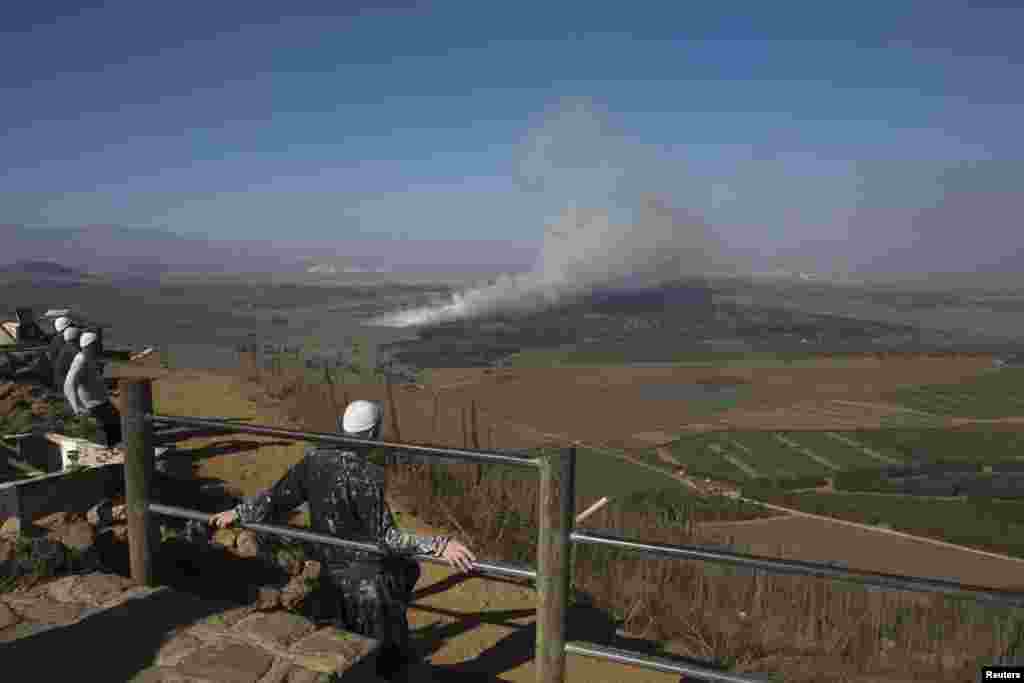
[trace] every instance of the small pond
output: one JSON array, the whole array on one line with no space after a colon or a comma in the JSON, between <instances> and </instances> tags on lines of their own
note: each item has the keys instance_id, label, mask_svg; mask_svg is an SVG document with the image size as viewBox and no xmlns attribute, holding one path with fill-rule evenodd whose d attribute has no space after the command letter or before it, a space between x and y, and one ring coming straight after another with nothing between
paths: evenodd
<instances>
[{"instance_id":1,"label":"small pond","mask_svg":"<svg viewBox=\"0 0 1024 683\"><path fill-rule=\"evenodd\" d=\"M745 386L740 384L696 383L683 383L679 384L644 384L639 389L639 397L646 400L716 402L736 400Z\"/></svg>"}]
</instances>

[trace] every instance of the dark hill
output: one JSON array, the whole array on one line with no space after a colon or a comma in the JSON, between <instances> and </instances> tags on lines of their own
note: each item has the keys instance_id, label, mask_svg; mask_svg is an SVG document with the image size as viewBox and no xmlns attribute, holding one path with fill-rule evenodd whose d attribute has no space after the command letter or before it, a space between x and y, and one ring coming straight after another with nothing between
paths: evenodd
<instances>
[{"instance_id":1,"label":"dark hill","mask_svg":"<svg viewBox=\"0 0 1024 683\"><path fill-rule=\"evenodd\" d=\"M75 269L60 264L55 262L31 260L21 260L7 266L0 268L0 272L9 274L30 275L34 275L54 277L80 277L83 273Z\"/></svg>"}]
</instances>

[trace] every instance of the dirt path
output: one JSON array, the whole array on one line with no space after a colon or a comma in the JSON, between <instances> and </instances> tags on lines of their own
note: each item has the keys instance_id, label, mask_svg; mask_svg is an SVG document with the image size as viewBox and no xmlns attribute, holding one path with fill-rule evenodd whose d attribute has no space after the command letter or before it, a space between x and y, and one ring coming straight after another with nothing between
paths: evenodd
<instances>
[{"instance_id":1,"label":"dirt path","mask_svg":"<svg viewBox=\"0 0 1024 683\"><path fill-rule=\"evenodd\" d=\"M976 585L1017 589L1021 585L1024 560L975 550L888 530L827 518L822 518L773 505L775 511L793 513L788 516L762 520L757 524L733 525L719 529L731 541L746 547L753 553L814 561L838 561L853 569L929 577ZM885 569L878 567L878 556L884 553ZM708 531L719 530L701 525Z\"/></svg>"}]
</instances>

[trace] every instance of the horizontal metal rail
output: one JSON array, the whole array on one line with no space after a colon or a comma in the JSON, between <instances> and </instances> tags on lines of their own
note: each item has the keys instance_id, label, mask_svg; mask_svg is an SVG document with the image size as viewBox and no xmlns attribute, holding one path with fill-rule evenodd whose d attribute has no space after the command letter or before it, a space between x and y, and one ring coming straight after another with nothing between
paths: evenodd
<instances>
[{"instance_id":1,"label":"horizontal metal rail","mask_svg":"<svg viewBox=\"0 0 1024 683\"><path fill-rule=\"evenodd\" d=\"M367 446L397 450L415 454L439 457L445 457L475 462L482 462L531 468L535 468L539 465L535 459L519 457L477 450L455 449L359 439L329 433L309 432L223 421L199 418L158 415L145 415L151 422L169 425L180 425L212 428L229 432L256 434L346 446Z\"/></svg>"},{"instance_id":2,"label":"horizontal metal rail","mask_svg":"<svg viewBox=\"0 0 1024 683\"><path fill-rule=\"evenodd\" d=\"M7 345L5 346L0 346L0 352L9 353L22 353L39 351L43 351L49 348L47 345L37 346L24 346L20 347L15 345Z\"/></svg>"},{"instance_id":3,"label":"horizontal metal rail","mask_svg":"<svg viewBox=\"0 0 1024 683\"><path fill-rule=\"evenodd\" d=\"M388 554L379 545L334 537L292 527L254 523L239 523L235 525L258 533L273 535L311 543L324 544L354 550L359 550L381 555ZM536 579L536 572L531 569L508 564L483 562L473 562L473 570L483 574L522 579ZM208 525L213 515L190 509L154 503L150 503L149 508L152 513L173 517L198 521ZM418 554L411 556L418 560L448 566L448 561L434 556Z\"/></svg>"},{"instance_id":4,"label":"horizontal metal rail","mask_svg":"<svg viewBox=\"0 0 1024 683\"><path fill-rule=\"evenodd\" d=\"M590 643L568 642L565 646L566 653L611 661L627 665L640 667L663 672L694 677L700 680L722 683L761 683L765 680L763 676L755 678L750 676L685 664L661 657L639 654L628 651Z\"/></svg>"},{"instance_id":5,"label":"horizontal metal rail","mask_svg":"<svg viewBox=\"0 0 1024 683\"><path fill-rule=\"evenodd\" d=\"M570 537L573 542L600 545L667 558L706 561L752 568L782 574L800 575L849 581L894 590L935 593L1019 607L1024 606L1024 593L983 587L971 586L944 580L846 569L823 563L775 558L737 553L706 548L699 546L678 546L643 542L603 533L584 532L573 532Z\"/></svg>"}]
</instances>

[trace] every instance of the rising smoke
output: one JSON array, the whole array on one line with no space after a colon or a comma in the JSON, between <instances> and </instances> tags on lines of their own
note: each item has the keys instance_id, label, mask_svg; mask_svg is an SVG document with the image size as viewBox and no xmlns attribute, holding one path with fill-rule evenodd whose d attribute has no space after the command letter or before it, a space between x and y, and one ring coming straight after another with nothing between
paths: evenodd
<instances>
[{"instance_id":1,"label":"rising smoke","mask_svg":"<svg viewBox=\"0 0 1024 683\"><path fill-rule=\"evenodd\" d=\"M597 288L627 283L631 286L654 286L660 283L730 269L732 264L724 244L705 221L693 213L672 207L665 195L630 190L645 169L639 168L637 146L609 132L605 121L586 103L574 102L561 106L529 136L520 170L525 190L542 192L566 206L557 220L547 226L537 262L528 273L503 276L493 283L455 293L450 301L387 315L370 322L379 326L403 327L428 325L500 312L525 312L553 305L566 298L583 295Z\"/></svg>"}]
</instances>

